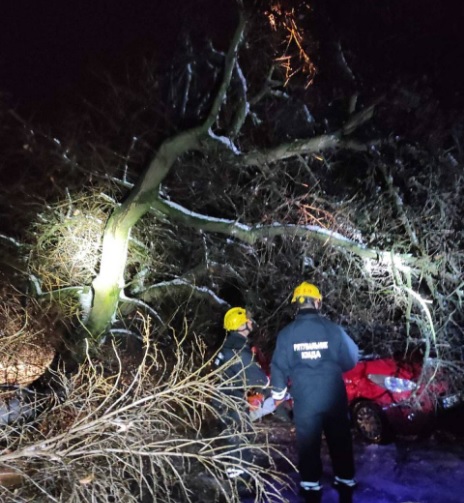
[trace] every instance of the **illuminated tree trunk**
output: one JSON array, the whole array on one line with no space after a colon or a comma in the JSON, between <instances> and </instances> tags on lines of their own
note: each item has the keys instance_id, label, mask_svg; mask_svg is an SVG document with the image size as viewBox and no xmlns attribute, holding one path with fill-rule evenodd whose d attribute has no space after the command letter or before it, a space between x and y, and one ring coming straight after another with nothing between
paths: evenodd
<instances>
[{"instance_id":1,"label":"illuminated tree trunk","mask_svg":"<svg viewBox=\"0 0 464 503\"><path fill-rule=\"evenodd\" d=\"M247 166L263 163L271 163L289 157L306 153L319 152L326 149L343 148L366 150L366 146L346 139L348 135L372 116L373 107L368 108L360 113L353 116L340 131L310 139L292 141L269 150L244 154L237 151L231 139L244 122L244 113L233 125L230 137L218 137L212 129L218 118L221 107L227 96L233 70L237 63L237 52L245 27L245 19L241 17L226 57L223 79L207 117L201 125L181 133L163 142L145 172L122 205L115 209L108 221L104 232L100 267L100 271L92 283L93 293L93 302L86 328L88 336L96 341L104 334L115 317L125 282L124 273L126 268L128 245L131 229L152 207L156 207L173 219L182 221L187 218L189 225L201 227L223 233L229 232L246 242L253 242L260 238L291 233L295 235L306 235L315 231L298 226L275 226L263 228L242 229L238 226L224 221L215 221L209 217L198 218L167 205L158 196L160 185L178 158L186 152L194 150L203 150L212 142L217 146L227 149L240 165ZM347 248L355 244L339 240ZM317 236L326 241L327 236Z\"/></svg>"},{"instance_id":2,"label":"illuminated tree trunk","mask_svg":"<svg viewBox=\"0 0 464 503\"><path fill-rule=\"evenodd\" d=\"M211 108L208 116L200 126L181 133L163 142L138 184L131 191L128 197L121 206L114 211L107 224L104 232L102 253L99 273L92 283L94 294L93 303L86 329L89 336L97 341L107 329L114 317L118 306L119 298L124 286L124 271L126 266L128 243L131 229L149 210L153 202L157 197L160 184L169 172L174 163L180 156L188 151L201 149L200 140L205 140L212 137L216 138L211 129L216 120L228 90L233 70L236 63L238 47L242 38L245 27L245 19L241 15L239 23L226 57L223 79Z\"/></svg>"},{"instance_id":3,"label":"illuminated tree trunk","mask_svg":"<svg viewBox=\"0 0 464 503\"><path fill-rule=\"evenodd\" d=\"M198 147L198 136L202 129L192 129L165 141L161 146L138 185L134 187L129 196L121 206L115 209L108 221L104 232L100 268L99 273L92 283L94 294L93 303L86 329L92 338L97 339L104 333L115 316L120 296L124 286L124 275L127 259L128 242L130 237L130 231L140 218L150 210L153 201L157 196L160 184L167 174L175 161L182 153Z\"/></svg>"},{"instance_id":4,"label":"illuminated tree trunk","mask_svg":"<svg viewBox=\"0 0 464 503\"><path fill-rule=\"evenodd\" d=\"M102 248L101 265L99 273L93 282L93 290L94 294L92 307L87 328L91 337L97 337L104 332L106 328L114 316L116 307L118 303L121 291L124 285L124 273L127 257L127 247L130 234L130 228L122 222L118 210L111 217L108 223L104 234Z\"/></svg>"}]
</instances>

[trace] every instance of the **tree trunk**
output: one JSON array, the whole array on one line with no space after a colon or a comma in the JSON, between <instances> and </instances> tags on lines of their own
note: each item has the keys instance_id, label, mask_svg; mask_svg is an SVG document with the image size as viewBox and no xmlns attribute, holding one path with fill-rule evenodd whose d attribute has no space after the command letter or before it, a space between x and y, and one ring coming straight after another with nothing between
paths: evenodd
<instances>
[{"instance_id":1,"label":"tree trunk","mask_svg":"<svg viewBox=\"0 0 464 503\"><path fill-rule=\"evenodd\" d=\"M98 276L94 280L92 285L94 293L93 303L87 325L87 329L90 336L96 340L106 329L114 317L119 299L121 291L124 285L124 273L127 257L128 242L130 234L130 227L124 223L124 214L120 208L113 213L109 220L104 233L100 269Z\"/></svg>"},{"instance_id":2,"label":"tree trunk","mask_svg":"<svg viewBox=\"0 0 464 503\"><path fill-rule=\"evenodd\" d=\"M158 194L160 184L169 172L174 163L180 156L188 151L201 149L200 140L213 134L211 129L216 120L227 93L233 69L236 62L238 48L245 28L245 18L240 14L240 19L226 57L223 79L208 116L200 126L181 133L164 141L151 161L147 169L122 205L114 211L108 222L104 231L100 270L92 285L94 292L93 303L89 318L85 328L88 336L97 341L110 325L115 316L120 296L124 286L124 274L127 258L128 243L131 229L143 215L147 213Z\"/></svg>"},{"instance_id":3,"label":"tree trunk","mask_svg":"<svg viewBox=\"0 0 464 503\"><path fill-rule=\"evenodd\" d=\"M131 230L141 217L149 211L153 201L157 196L160 184L167 174L178 157L188 151L198 147L198 137L201 130L195 128L167 140L162 144L139 183L133 188L125 202L113 212L107 223L104 233L100 269L92 284L94 292L93 303L86 329L89 336L97 341L111 323L115 316L121 292L124 287L124 275L127 259L128 244Z\"/></svg>"}]
</instances>

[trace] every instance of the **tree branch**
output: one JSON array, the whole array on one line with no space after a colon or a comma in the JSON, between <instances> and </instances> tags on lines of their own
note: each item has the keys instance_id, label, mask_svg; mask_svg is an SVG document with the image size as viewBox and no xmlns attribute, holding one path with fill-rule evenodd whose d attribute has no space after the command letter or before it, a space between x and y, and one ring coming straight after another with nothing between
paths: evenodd
<instances>
[{"instance_id":1,"label":"tree branch","mask_svg":"<svg viewBox=\"0 0 464 503\"><path fill-rule=\"evenodd\" d=\"M364 151L368 149L370 145L360 143L353 140L345 140L344 136L352 133L355 129L369 120L373 115L375 105L372 105L354 116L339 130L333 133L321 135L313 138L297 140L264 150L252 152L241 157L241 161L244 165L251 166L256 166L265 163L270 163L282 160L298 155L315 153L330 149L339 148L344 148L353 150Z\"/></svg>"},{"instance_id":2,"label":"tree branch","mask_svg":"<svg viewBox=\"0 0 464 503\"><path fill-rule=\"evenodd\" d=\"M139 296L145 302L149 302L161 296L166 294L166 290L172 291L177 289L188 290L193 295L207 298L217 304L223 306L229 306L229 304L224 300L216 295L213 291L206 287L198 286L192 284L185 280L178 278L177 279L156 284L149 287Z\"/></svg>"},{"instance_id":3,"label":"tree branch","mask_svg":"<svg viewBox=\"0 0 464 503\"><path fill-rule=\"evenodd\" d=\"M256 242L280 236L295 237L316 239L326 245L334 246L354 254L361 258L374 260L398 268L404 267L416 269L418 273L426 272L430 274L437 274L437 265L431 262L425 257L415 257L409 254L396 254L390 250L386 251L369 248L360 243L351 240L337 232L316 226L292 224L283 224L277 223L269 225L257 225L251 226L232 220L211 217L191 211L173 202L158 198L153 203L152 208L157 211L185 225L205 231L214 232L233 237L250 245L254 245Z\"/></svg>"},{"instance_id":4,"label":"tree branch","mask_svg":"<svg viewBox=\"0 0 464 503\"><path fill-rule=\"evenodd\" d=\"M237 58L238 48L242 39L246 23L245 17L242 11L240 9L239 16L239 20L238 25L226 55L225 62L224 76L222 82L207 118L199 128L203 132L205 132L213 126L216 120L229 88L230 82Z\"/></svg>"},{"instance_id":5,"label":"tree branch","mask_svg":"<svg viewBox=\"0 0 464 503\"><path fill-rule=\"evenodd\" d=\"M154 209L187 226L210 232L216 232L234 237L245 243L252 245L261 240L278 236L309 237L319 240L326 244L334 245L351 251L363 258L377 258L381 252L367 248L360 244L352 241L340 234L317 226L310 226L290 224L280 224L248 226L237 221L211 217L191 211L173 202L158 198L151 204Z\"/></svg>"}]
</instances>

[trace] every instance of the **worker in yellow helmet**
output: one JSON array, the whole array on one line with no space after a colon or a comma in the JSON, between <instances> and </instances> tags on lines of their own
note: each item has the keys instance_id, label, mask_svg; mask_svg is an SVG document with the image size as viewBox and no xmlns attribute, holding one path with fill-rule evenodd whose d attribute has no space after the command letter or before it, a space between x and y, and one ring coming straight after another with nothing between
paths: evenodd
<instances>
[{"instance_id":1,"label":"worker in yellow helmet","mask_svg":"<svg viewBox=\"0 0 464 503\"><path fill-rule=\"evenodd\" d=\"M255 360L254 355L249 343L249 336L256 325L245 308L239 307L235 307L228 310L224 317L224 327L227 333L225 341L216 358L215 362L216 366L224 366L224 372L225 376L233 380L234 386L229 393L239 398L243 398L248 390L253 389L258 389L262 390L267 388L269 384L269 378L260 366ZM256 420L271 411L265 410L255 411L251 416L251 420Z\"/></svg>"},{"instance_id":2,"label":"worker in yellow helmet","mask_svg":"<svg viewBox=\"0 0 464 503\"><path fill-rule=\"evenodd\" d=\"M223 373L228 382L228 386L232 385L227 393L243 401L244 407L246 406L246 394L250 389L261 390L268 388L268 398L258 407L250 412L250 419L253 421L274 411L276 407L273 399L270 395L269 378L255 360L248 338L254 328L255 324L246 309L241 307L233 307L227 311L224 317L224 327L226 331L226 338L214 362L217 367L224 367ZM234 410L224 410L222 419L226 426L237 426L241 419ZM237 465L226 469L226 473L229 478L243 477L247 472ZM242 447L235 452L246 462L251 460L251 451ZM230 441L233 446L239 447L240 439L232 437Z\"/></svg>"},{"instance_id":3,"label":"worker in yellow helmet","mask_svg":"<svg viewBox=\"0 0 464 503\"><path fill-rule=\"evenodd\" d=\"M335 476L334 486L343 491L350 490L355 487L352 441L346 390L342 374L355 366L358 361L358 347L340 326L321 316L322 295L316 286L305 281L294 289L291 302L297 307L296 318L279 332L271 363L271 375L272 395L275 400L281 400L287 391L287 387L291 382L291 394L294 400L293 415L298 446L300 481L300 492L307 500L320 501L322 487L320 481L322 470L320 451L323 432L329 448Z\"/></svg>"}]
</instances>

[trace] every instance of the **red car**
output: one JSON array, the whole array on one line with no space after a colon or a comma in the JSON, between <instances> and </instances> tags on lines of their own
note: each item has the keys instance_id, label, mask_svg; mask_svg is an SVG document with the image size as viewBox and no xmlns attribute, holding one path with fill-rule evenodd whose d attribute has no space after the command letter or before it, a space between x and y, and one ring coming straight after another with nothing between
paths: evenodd
<instances>
[{"instance_id":1,"label":"red car","mask_svg":"<svg viewBox=\"0 0 464 503\"><path fill-rule=\"evenodd\" d=\"M443 372L435 372L432 368L422 375L422 366L418 364L398 362L392 358L362 360L352 370L345 373L344 378L351 410L353 423L363 438L370 442L381 443L389 440L395 434L420 436L432 431L437 412L458 406L462 400L461 394L453 391L450 381Z\"/></svg>"},{"instance_id":2,"label":"red car","mask_svg":"<svg viewBox=\"0 0 464 503\"><path fill-rule=\"evenodd\" d=\"M422 375L422 365L418 363L409 363L390 358L364 358L351 370L344 373L344 377L353 424L363 438L371 443L382 443L388 441L396 434L411 436L423 436L432 431L437 415L441 411L453 408L464 402L462 394L453 389L451 381L443 371L435 372L432 367ZM258 349L254 348L258 362L269 374L269 362ZM291 410L291 401L285 406Z\"/></svg>"}]
</instances>

